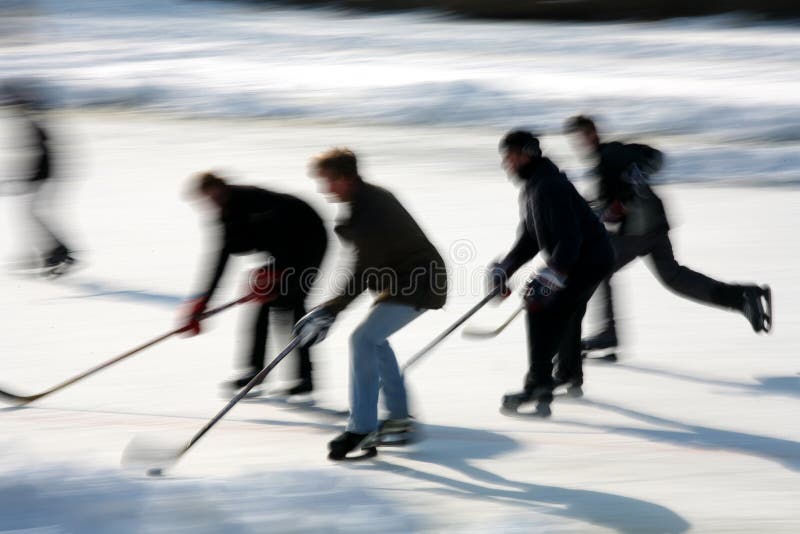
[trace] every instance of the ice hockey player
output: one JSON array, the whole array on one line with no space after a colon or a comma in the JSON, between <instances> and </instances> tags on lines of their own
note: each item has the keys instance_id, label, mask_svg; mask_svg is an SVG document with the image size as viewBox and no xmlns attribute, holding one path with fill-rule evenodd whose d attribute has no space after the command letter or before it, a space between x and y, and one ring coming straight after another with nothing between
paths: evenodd
<instances>
[{"instance_id":1,"label":"ice hockey player","mask_svg":"<svg viewBox=\"0 0 800 534\"><path fill-rule=\"evenodd\" d=\"M747 319L755 332L770 332L772 320L770 287L766 286L729 284L717 281L679 264L675 259L669 236L669 225L663 204L648 182L648 176L662 168L663 158L659 151L645 145L601 141L595 122L587 116L574 116L566 121L565 132L575 136L578 145L598 159L593 171L598 181L598 204L603 222L619 227L611 237L616 254L615 272L638 257L647 257L655 274L663 285L679 295L703 303L741 312ZM598 334L583 340L583 349L587 351L611 349L617 346L618 340L614 314L610 277L600 285L603 299L603 327Z\"/></svg>"},{"instance_id":2,"label":"ice hockey player","mask_svg":"<svg viewBox=\"0 0 800 534\"><path fill-rule=\"evenodd\" d=\"M271 310L291 313L295 322L306 314L305 302L319 271L327 246L328 236L322 220L313 208L299 198L253 186L231 185L223 178L210 171L194 176L193 190L212 205L218 212L223 235L211 274L201 295L191 302L185 321L191 334L200 334L200 318L212 297L224 272L231 254L266 253L269 262L255 271L250 281L252 289L263 296L252 329L251 345L246 360L247 369L241 376L230 381L228 385L235 389L243 388L264 366ZM299 349L298 383L287 391L287 395L308 394L313 390L311 357L307 346Z\"/></svg>"},{"instance_id":3,"label":"ice hockey player","mask_svg":"<svg viewBox=\"0 0 800 534\"><path fill-rule=\"evenodd\" d=\"M29 172L20 182L21 192L28 195L28 215L33 231L34 247L41 256L41 261L33 262L32 267L46 276L60 276L76 262L70 249L53 229L51 220L55 204L53 175L52 154L49 136L42 120L41 99L35 96L32 91L8 84L4 89L7 97L19 118L24 123L25 135L30 141L31 155L30 159L31 163Z\"/></svg>"},{"instance_id":4,"label":"ice hockey player","mask_svg":"<svg viewBox=\"0 0 800 534\"><path fill-rule=\"evenodd\" d=\"M410 435L413 430L413 422L410 418L404 380L388 338L430 309L440 309L445 303L447 286L445 265L443 259L408 212L389 191L364 181L358 171L356 155L348 149L338 148L323 153L311 161L311 173L319 179L332 201L349 204L349 216L334 229L339 237L355 250L355 266L341 292L335 297L312 311L295 325L295 332L305 345L322 341L338 314L367 288L378 295L367 316L350 336L350 415L345 431L329 443L329 459L343 461L352 450L360 452L357 456L374 454L375 437L389 434ZM381 423L378 433L378 390L382 391L388 418Z\"/></svg>"},{"instance_id":5,"label":"ice hockey player","mask_svg":"<svg viewBox=\"0 0 800 534\"><path fill-rule=\"evenodd\" d=\"M580 346L582 320L589 299L596 287L611 271L613 264L613 253L609 239L603 226L568 179L551 160L543 156L538 139L529 131L515 130L507 134L500 143L504 169L521 188L520 201L522 218L516 242L508 254L490 269L491 286L505 292L508 278L524 264L542 251L546 258L546 265L530 276L524 291L527 314L529 369L521 392L505 395L502 401L503 410L516 411L522 404L536 402L536 415L549 416L554 387L563 384L579 388L583 382ZM557 365L554 374L553 361L557 355Z\"/></svg>"}]
</instances>

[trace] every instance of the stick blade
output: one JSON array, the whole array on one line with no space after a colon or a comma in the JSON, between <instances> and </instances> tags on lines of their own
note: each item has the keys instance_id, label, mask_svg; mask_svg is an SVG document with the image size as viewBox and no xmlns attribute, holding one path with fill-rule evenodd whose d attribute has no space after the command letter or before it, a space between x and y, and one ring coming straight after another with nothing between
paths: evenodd
<instances>
[{"instance_id":1,"label":"stick blade","mask_svg":"<svg viewBox=\"0 0 800 534\"><path fill-rule=\"evenodd\" d=\"M492 330L486 330L465 328L462 332L462 337L467 338L478 339L482 339L494 337L499 333Z\"/></svg>"},{"instance_id":2,"label":"stick blade","mask_svg":"<svg viewBox=\"0 0 800 534\"><path fill-rule=\"evenodd\" d=\"M149 475L161 475L163 471L175 465L185 450L185 444L167 441L161 437L142 435L133 438L122 452L121 465L125 468L138 470L142 469Z\"/></svg>"},{"instance_id":3,"label":"stick blade","mask_svg":"<svg viewBox=\"0 0 800 534\"><path fill-rule=\"evenodd\" d=\"M38 398L38 396L25 396L16 394L4 389L0 389L0 397L4 402L13 403L18 405L25 404L34 400Z\"/></svg>"}]
</instances>

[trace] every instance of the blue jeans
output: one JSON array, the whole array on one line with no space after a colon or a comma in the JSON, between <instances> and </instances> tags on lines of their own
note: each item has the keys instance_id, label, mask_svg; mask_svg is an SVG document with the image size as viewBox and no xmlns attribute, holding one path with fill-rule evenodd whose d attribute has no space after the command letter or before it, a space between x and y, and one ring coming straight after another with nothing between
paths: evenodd
<instances>
[{"instance_id":1,"label":"blue jeans","mask_svg":"<svg viewBox=\"0 0 800 534\"><path fill-rule=\"evenodd\" d=\"M351 336L350 389L351 410L347 430L351 432L364 434L376 430L378 425L378 407L379 389L383 389L384 403L391 419L408 417L407 396L402 376L394 352L386 339L426 311L401 303L383 302L374 306L366 318L355 330Z\"/></svg>"}]
</instances>

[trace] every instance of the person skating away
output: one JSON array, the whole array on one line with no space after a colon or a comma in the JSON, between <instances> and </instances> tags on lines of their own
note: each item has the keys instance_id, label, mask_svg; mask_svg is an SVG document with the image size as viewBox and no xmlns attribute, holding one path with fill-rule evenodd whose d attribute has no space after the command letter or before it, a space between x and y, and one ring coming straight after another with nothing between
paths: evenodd
<instances>
[{"instance_id":1,"label":"person skating away","mask_svg":"<svg viewBox=\"0 0 800 534\"><path fill-rule=\"evenodd\" d=\"M587 116L576 116L566 120L565 131L575 136L579 145L598 160L593 172L597 179L598 207L603 221L619 228L611 236L616 255L614 273L638 257L646 257L652 270L662 284L679 295L698 302L740 312L746 317L755 332L769 332L772 324L771 293L769 286L729 284L715 280L679 264L675 259L669 235L670 228L663 203L648 183L648 176L662 168L663 158L661 152L646 145L615 142L602 142L594 121ZM583 340L583 350L588 351L615 348L618 342L610 277L601 284L600 292L603 298L601 331L595 335Z\"/></svg>"},{"instance_id":2,"label":"person skating away","mask_svg":"<svg viewBox=\"0 0 800 534\"><path fill-rule=\"evenodd\" d=\"M265 253L267 263L250 278L251 285L268 285L263 280L277 279L277 287L252 287L257 291L272 292L261 299L252 328L252 335L245 363L246 369L243 374L227 383L232 389L242 389L265 365L265 357L272 310L292 314L294 323L306 314L306 300L316 278L327 247L327 232L322 220L313 208L299 198L253 186L232 185L211 171L194 176L193 190L209 202L219 212L219 222L222 227L222 238L210 276L201 295L192 302L186 320L192 334L200 333L200 316L204 312L216 289L232 254ZM313 390L311 355L307 347L298 349L297 384L285 392L290 395L307 394Z\"/></svg>"},{"instance_id":3,"label":"person skating away","mask_svg":"<svg viewBox=\"0 0 800 534\"><path fill-rule=\"evenodd\" d=\"M41 258L32 262L32 267L46 275L59 276L75 263L72 252L49 220L52 215L55 202L54 191L51 141L44 123L41 113L37 113L37 106L32 96L6 87L6 92L19 118L24 124L24 137L28 139L31 153L29 169L25 177L18 181L21 192L27 195L27 212L30 226L33 231L34 254Z\"/></svg>"},{"instance_id":4,"label":"person skating away","mask_svg":"<svg viewBox=\"0 0 800 534\"><path fill-rule=\"evenodd\" d=\"M504 167L511 178L520 186L521 222L516 243L504 258L490 268L491 286L507 294L506 282L511 275L540 252L544 253L546 265L530 276L523 293L526 306L529 367L522 391L504 396L502 402L504 410L516 411L523 403L537 402L536 414L549 416L554 387L562 383L578 388L583 384L581 353L581 323L589 299L598 284L610 273L613 266L613 252L606 230L568 179L551 160L542 155L538 139L528 131L516 130L507 134L500 143ZM557 356L557 364L554 373L553 362Z\"/></svg>"},{"instance_id":5,"label":"person skating away","mask_svg":"<svg viewBox=\"0 0 800 534\"><path fill-rule=\"evenodd\" d=\"M389 191L364 181L358 171L356 156L349 149L333 149L312 159L311 173L320 179L332 201L349 204L349 216L337 225L335 231L342 241L354 248L355 264L344 288L336 297L320 305L295 325L295 332L304 344L312 344L322 340L338 314L367 288L376 294L376 301L363 321L350 336L350 415L345 431L329 443L329 459L344 460L351 451L359 451L367 436L378 429L378 400L381 389L388 417L380 426L382 432L408 432L413 429L403 377L388 338L430 309L442 308L446 299L446 272L443 259L408 212ZM367 447L367 454L374 454L374 447Z\"/></svg>"}]
</instances>

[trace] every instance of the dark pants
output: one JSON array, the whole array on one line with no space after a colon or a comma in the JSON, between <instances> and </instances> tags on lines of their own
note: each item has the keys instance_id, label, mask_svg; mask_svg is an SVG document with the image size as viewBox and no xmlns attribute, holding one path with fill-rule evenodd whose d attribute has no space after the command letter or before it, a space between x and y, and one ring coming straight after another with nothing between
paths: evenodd
<instances>
[{"instance_id":1,"label":"dark pants","mask_svg":"<svg viewBox=\"0 0 800 534\"><path fill-rule=\"evenodd\" d=\"M612 243L616 253L615 272L638 257L646 257L650 269L664 286L680 296L702 303L733 309L742 309L742 291L741 286L722 283L681 265L676 261L667 231L662 231L638 236L612 235ZM613 297L610 281L610 276L601 283L599 290L603 299L603 332L616 333Z\"/></svg>"},{"instance_id":2,"label":"dark pants","mask_svg":"<svg viewBox=\"0 0 800 534\"><path fill-rule=\"evenodd\" d=\"M529 391L540 388L549 389L553 388L553 377L554 361L557 357L555 376L559 379L569 380L581 385L583 377L581 353L581 325L588 301L598 285L611 271L613 264L610 248L606 262L600 263L592 269L571 275L568 279L566 287L556 295L553 302L548 306L535 312L527 314L527 328L529 351L529 368L524 388Z\"/></svg>"},{"instance_id":3,"label":"dark pants","mask_svg":"<svg viewBox=\"0 0 800 534\"><path fill-rule=\"evenodd\" d=\"M293 321L295 323L306 314L305 300L308 294L296 289L289 294L284 295L273 301L262 304L258 310L253 330L253 340L247 363L250 369L257 372L266 366L265 358L269 332L270 313L274 310L292 313ZM307 347L297 348L298 358L297 379L310 382L312 378L312 366L310 352Z\"/></svg>"},{"instance_id":4,"label":"dark pants","mask_svg":"<svg viewBox=\"0 0 800 534\"><path fill-rule=\"evenodd\" d=\"M253 329L252 343L247 360L247 364L252 371L257 372L264 368L266 363L265 358L269 332L270 313L274 310L292 313L293 325L307 313L305 302L315 281L327 247L327 235L322 227L320 234L316 236L309 235L304 245L306 254L302 267L281 265L280 261L276 263L276 269L280 270L289 269L292 273L286 283L282 283L279 296L275 299L261 305L257 313ZM297 379L311 383L312 379L312 367L310 351L306 346L297 349L298 357Z\"/></svg>"}]
</instances>

